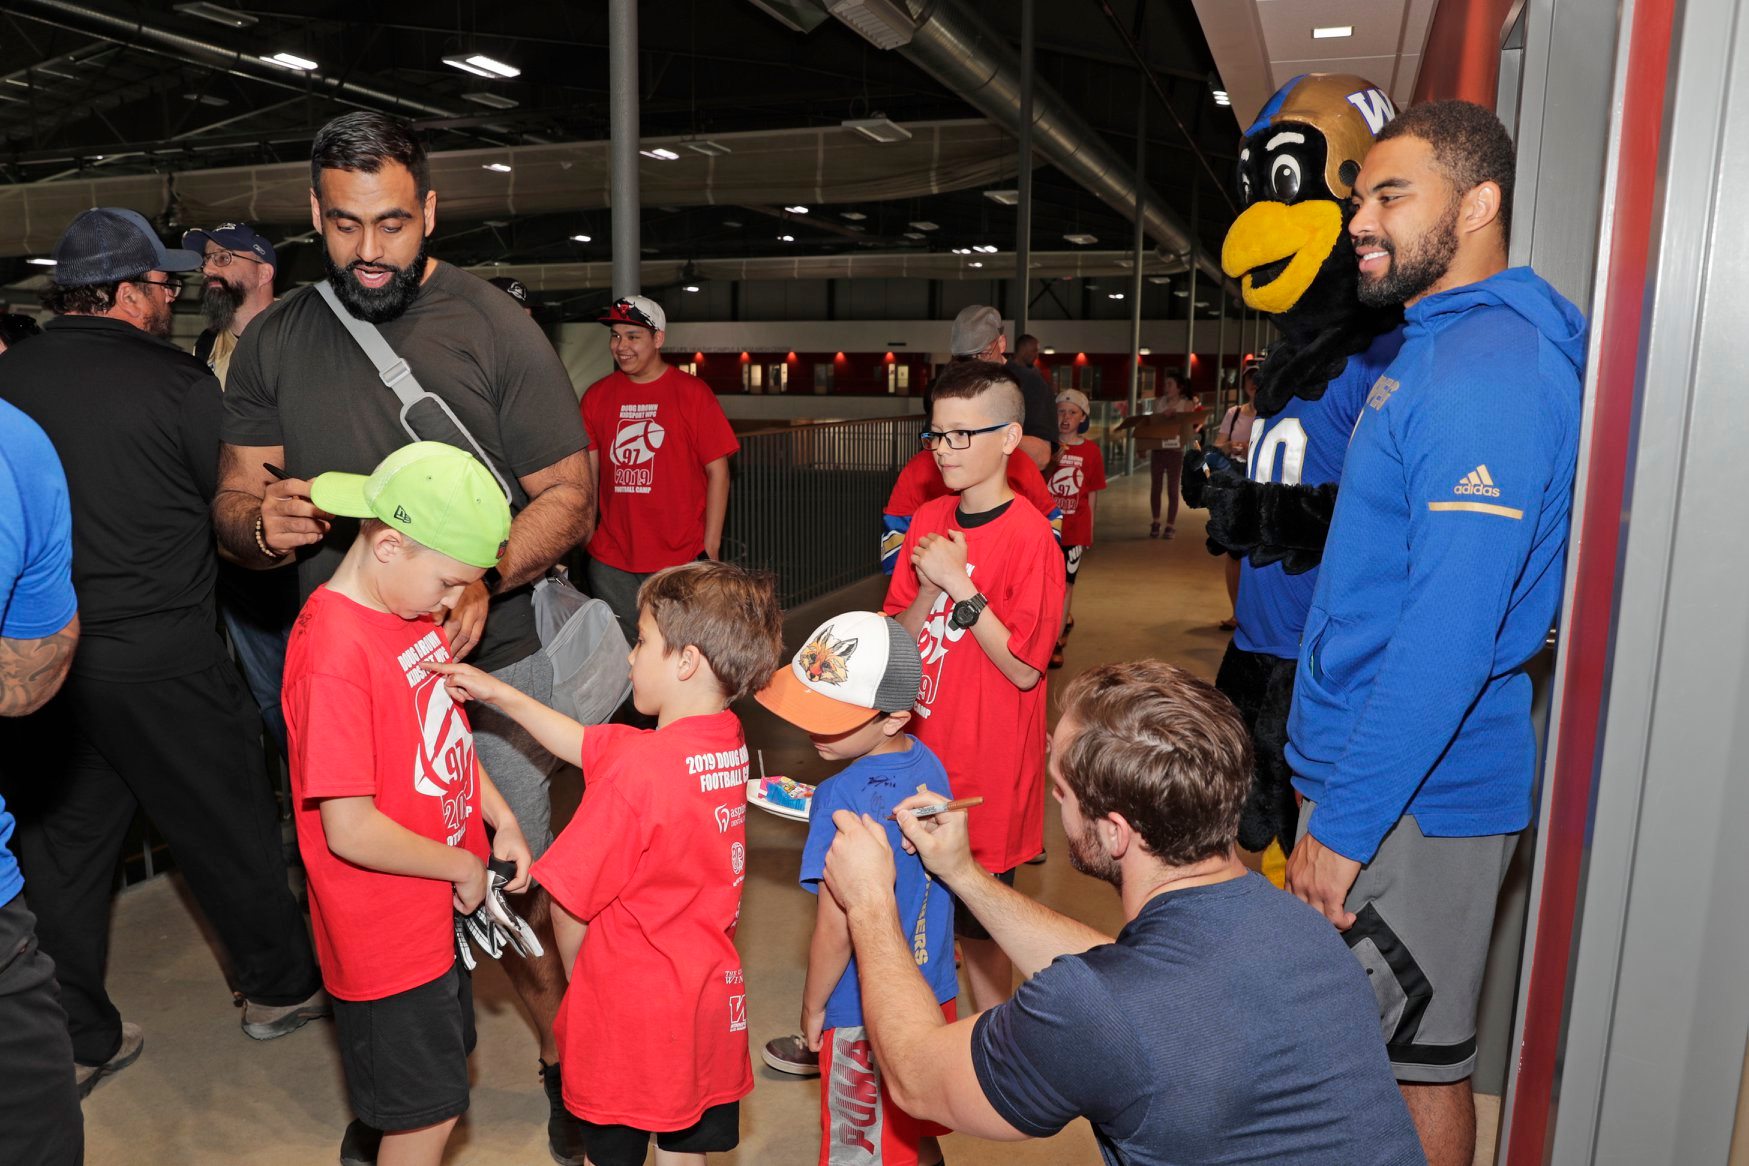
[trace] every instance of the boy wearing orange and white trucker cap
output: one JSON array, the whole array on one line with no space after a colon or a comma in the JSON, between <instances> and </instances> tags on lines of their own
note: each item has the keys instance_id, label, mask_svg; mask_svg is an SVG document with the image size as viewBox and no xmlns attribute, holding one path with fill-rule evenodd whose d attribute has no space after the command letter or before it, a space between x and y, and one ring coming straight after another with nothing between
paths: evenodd
<instances>
[{"instance_id":1,"label":"boy wearing orange and white trucker cap","mask_svg":"<svg viewBox=\"0 0 1749 1166\"><path fill-rule=\"evenodd\" d=\"M858 611L835 616L815 630L791 662L778 670L756 699L770 711L807 732L822 759L850 763L819 786L813 798L799 880L818 900L803 997L801 1038L785 1037L768 1043L765 1059L801 1060L804 1050L817 1055L823 1080L820 1166L827 1166L832 1145L852 1126L878 1149L873 1161L888 1166L933 1166L941 1161L937 1126L916 1121L893 1104L863 1024L859 983L846 917L831 894L823 892L824 859L837 831L831 816L841 808L885 823L896 864L895 893L902 925L911 938L914 957L949 1021L954 1020L958 983L954 965L951 896L929 876L916 854L907 854L892 812L899 803L925 787L952 797L944 767L928 747L905 732L922 679L921 661L914 638L894 619L874 612ZM880 1094L880 1108L844 1103L864 1095L871 1072Z\"/></svg>"}]
</instances>

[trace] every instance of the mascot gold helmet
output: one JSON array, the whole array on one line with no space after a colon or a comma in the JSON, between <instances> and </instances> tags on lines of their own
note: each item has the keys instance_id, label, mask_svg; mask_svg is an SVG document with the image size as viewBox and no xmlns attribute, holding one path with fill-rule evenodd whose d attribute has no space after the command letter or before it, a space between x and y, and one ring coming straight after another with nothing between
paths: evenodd
<instances>
[{"instance_id":1,"label":"mascot gold helmet","mask_svg":"<svg viewBox=\"0 0 1749 1166\"><path fill-rule=\"evenodd\" d=\"M1291 310L1311 285L1341 239L1347 204L1362 161L1377 133L1396 113L1385 92L1360 76L1340 74L1309 74L1294 78L1272 96L1242 137L1237 180L1243 210L1227 234L1221 260L1228 275L1240 279L1247 305L1273 315Z\"/></svg>"}]
</instances>

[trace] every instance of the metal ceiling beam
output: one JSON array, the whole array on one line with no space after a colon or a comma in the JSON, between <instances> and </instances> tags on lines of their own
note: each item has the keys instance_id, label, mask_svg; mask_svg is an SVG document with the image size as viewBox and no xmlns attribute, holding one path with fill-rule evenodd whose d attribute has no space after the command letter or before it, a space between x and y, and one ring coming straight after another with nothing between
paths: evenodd
<instances>
[{"instance_id":1,"label":"metal ceiling beam","mask_svg":"<svg viewBox=\"0 0 1749 1166\"><path fill-rule=\"evenodd\" d=\"M304 92L312 89L359 103L439 117L455 117L459 111L418 97L352 81L317 70L300 72L284 69L224 45L100 10L71 0L7 0L13 14L71 31L212 68L216 68L262 83Z\"/></svg>"}]
</instances>

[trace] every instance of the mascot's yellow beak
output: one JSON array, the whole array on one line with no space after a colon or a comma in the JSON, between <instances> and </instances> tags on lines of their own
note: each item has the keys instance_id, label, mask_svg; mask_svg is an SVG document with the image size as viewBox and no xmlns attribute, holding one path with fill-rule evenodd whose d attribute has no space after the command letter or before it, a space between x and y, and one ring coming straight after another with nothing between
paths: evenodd
<instances>
[{"instance_id":1,"label":"mascot's yellow beak","mask_svg":"<svg viewBox=\"0 0 1749 1166\"><path fill-rule=\"evenodd\" d=\"M1291 309L1305 292L1336 245L1343 227L1342 207L1332 200L1316 199L1293 205L1263 200L1246 209L1235 221L1224 239L1221 264L1228 277L1240 277L1244 302L1254 310L1275 315ZM1259 286L1253 285L1256 268L1288 260L1278 276Z\"/></svg>"}]
</instances>

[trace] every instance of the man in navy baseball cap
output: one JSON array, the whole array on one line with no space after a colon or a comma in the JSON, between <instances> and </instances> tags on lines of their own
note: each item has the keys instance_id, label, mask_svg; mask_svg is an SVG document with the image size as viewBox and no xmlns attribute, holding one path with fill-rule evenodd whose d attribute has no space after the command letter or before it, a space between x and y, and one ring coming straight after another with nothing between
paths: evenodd
<instances>
[{"instance_id":1,"label":"man in navy baseball cap","mask_svg":"<svg viewBox=\"0 0 1749 1166\"><path fill-rule=\"evenodd\" d=\"M207 363L223 385L226 380L230 355L248 323L273 303L277 258L273 244L251 226L240 223L226 223L210 229L191 229L183 235L183 246L202 254L202 311L208 326L196 342L195 355Z\"/></svg>"}]
</instances>

